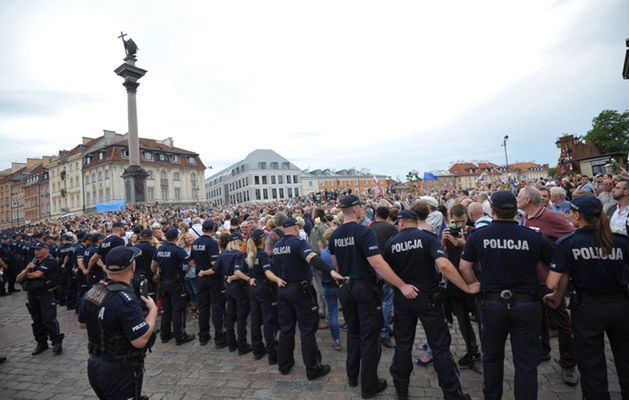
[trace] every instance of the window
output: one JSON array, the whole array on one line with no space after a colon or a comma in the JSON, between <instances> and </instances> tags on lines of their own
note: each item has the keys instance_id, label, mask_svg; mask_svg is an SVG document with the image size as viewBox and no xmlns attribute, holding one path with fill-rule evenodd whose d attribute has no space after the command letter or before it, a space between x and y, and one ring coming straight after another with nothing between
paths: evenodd
<instances>
[{"instance_id":1,"label":"window","mask_svg":"<svg viewBox=\"0 0 629 400\"><path fill-rule=\"evenodd\" d=\"M179 188L175 188L175 198L176 200L180 200L181 198L181 189Z\"/></svg>"},{"instance_id":2,"label":"window","mask_svg":"<svg viewBox=\"0 0 629 400\"><path fill-rule=\"evenodd\" d=\"M267 176L262 176L262 184L267 184Z\"/></svg>"},{"instance_id":3,"label":"window","mask_svg":"<svg viewBox=\"0 0 629 400\"><path fill-rule=\"evenodd\" d=\"M147 171L147 180L153 180L153 172L151 171Z\"/></svg>"},{"instance_id":4,"label":"window","mask_svg":"<svg viewBox=\"0 0 629 400\"><path fill-rule=\"evenodd\" d=\"M298 197L299 195L299 191L298 187L295 187L294 189L294 193L295 197Z\"/></svg>"},{"instance_id":5,"label":"window","mask_svg":"<svg viewBox=\"0 0 629 400\"><path fill-rule=\"evenodd\" d=\"M162 200L168 200L168 188L166 187L162 187L161 192L161 196Z\"/></svg>"},{"instance_id":6,"label":"window","mask_svg":"<svg viewBox=\"0 0 629 400\"><path fill-rule=\"evenodd\" d=\"M260 190L261 189L255 189L255 196L256 200L260 200L261 199Z\"/></svg>"},{"instance_id":7,"label":"window","mask_svg":"<svg viewBox=\"0 0 629 400\"><path fill-rule=\"evenodd\" d=\"M153 155L152 153L148 151L145 151L141 154L143 154L143 159L145 160L149 160L149 161L153 160Z\"/></svg>"},{"instance_id":8,"label":"window","mask_svg":"<svg viewBox=\"0 0 629 400\"><path fill-rule=\"evenodd\" d=\"M103 175L102 171L99 171L98 174L98 180L101 181L103 180Z\"/></svg>"},{"instance_id":9,"label":"window","mask_svg":"<svg viewBox=\"0 0 629 400\"><path fill-rule=\"evenodd\" d=\"M85 178L85 183L88 184L89 184L89 177L90 179L89 175L86 175ZM55 189L55 184L53 184L53 192Z\"/></svg>"},{"instance_id":10,"label":"window","mask_svg":"<svg viewBox=\"0 0 629 400\"><path fill-rule=\"evenodd\" d=\"M104 173L105 180L109 180L110 178L110 172L109 170L105 170Z\"/></svg>"},{"instance_id":11,"label":"window","mask_svg":"<svg viewBox=\"0 0 629 400\"><path fill-rule=\"evenodd\" d=\"M166 171L161 171L160 178L162 180L168 180L168 175Z\"/></svg>"},{"instance_id":12,"label":"window","mask_svg":"<svg viewBox=\"0 0 629 400\"><path fill-rule=\"evenodd\" d=\"M154 200L154 188L152 187L148 187L147 190L147 194L148 200Z\"/></svg>"},{"instance_id":13,"label":"window","mask_svg":"<svg viewBox=\"0 0 629 400\"><path fill-rule=\"evenodd\" d=\"M292 198L293 197L292 188L288 188L287 190L288 196L288 198Z\"/></svg>"},{"instance_id":14,"label":"window","mask_svg":"<svg viewBox=\"0 0 629 400\"><path fill-rule=\"evenodd\" d=\"M174 155L171 155L170 159L172 163L180 163L180 159L179 155L178 155L172 154Z\"/></svg>"},{"instance_id":15,"label":"window","mask_svg":"<svg viewBox=\"0 0 629 400\"><path fill-rule=\"evenodd\" d=\"M278 162L271 162L270 164L270 168L273 169L279 169L279 166Z\"/></svg>"},{"instance_id":16,"label":"window","mask_svg":"<svg viewBox=\"0 0 629 400\"><path fill-rule=\"evenodd\" d=\"M271 184L276 184L276 177L277 176L273 175L271 177Z\"/></svg>"},{"instance_id":17,"label":"window","mask_svg":"<svg viewBox=\"0 0 629 400\"><path fill-rule=\"evenodd\" d=\"M106 201L111 200L111 190L110 188L106 188L105 191L105 199Z\"/></svg>"},{"instance_id":18,"label":"window","mask_svg":"<svg viewBox=\"0 0 629 400\"><path fill-rule=\"evenodd\" d=\"M245 177L245 186L248 186L249 184L248 177Z\"/></svg>"},{"instance_id":19,"label":"window","mask_svg":"<svg viewBox=\"0 0 629 400\"><path fill-rule=\"evenodd\" d=\"M313 186L313 182L311 179L309 182L309 186L312 187Z\"/></svg>"},{"instance_id":20,"label":"window","mask_svg":"<svg viewBox=\"0 0 629 400\"><path fill-rule=\"evenodd\" d=\"M260 183L259 176L254 176L254 181L255 185L259 185Z\"/></svg>"},{"instance_id":21,"label":"window","mask_svg":"<svg viewBox=\"0 0 629 400\"><path fill-rule=\"evenodd\" d=\"M104 158L104 154L105 156L104 152L99 152L98 154L98 158L99 160L103 160Z\"/></svg>"},{"instance_id":22,"label":"window","mask_svg":"<svg viewBox=\"0 0 629 400\"><path fill-rule=\"evenodd\" d=\"M258 165L259 169L262 169L263 170L267 168L266 163L267 162L259 162Z\"/></svg>"},{"instance_id":23,"label":"window","mask_svg":"<svg viewBox=\"0 0 629 400\"><path fill-rule=\"evenodd\" d=\"M290 162L282 162L282 169L290 169Z\"/></svg>"},{"instance_id":24,"label":"window","mask_svg":"<svg viewBox=\"0 0 629 400\"><path fill-rule=\"evenodd\" d=\"M283 175L278 175L277 180L278 178L278 184L283 184Z\"/></svg>"},{"instance_id":25,"label":"window","mask_svg":"<svg viewBox=\"0 0 629 400\"><path fill-rule=\"evenodd\" d=\"M268 189L264 188L266 189L263 189L263 197L266 201L268 198Z\"/></svg>"},{"instance_id":26,"label":"window","mask_svg":"<svg viewBox=\"0 0 629 400\"><path fill-rule=\"evenodd\" d=\"M293 175L293 183L296 183L294 184L298 183L298 179L297 175Z\"/></svg>"},{"instance_id":27,"label":"window","mask_svg":"<svg viewBox=\"0 0 629 400\"><path fill-rule=\"evenodd\" d=\"M127 148L123 148L120 150L122 158L127 159L129 158L129 152Z\"/></svg>"},{"instance_id":28,"label":"window","mask_svg":"<svg viewBox=\"0 0 629 400\"><path fill-rule=\"evenodd\" d=\"M279 190L279 198L282 199L284 198L284 190L285 189L281 188Z\"/></svg>"},{"instance_id":29,"label":"window","mask_svg":"<svg viewBox=\"0 0 629 400\"><path fill-rule=\"evenodd\" d=\"M273 199L277 199L277 190L278 189L274 188L272 190L272 197Z\"/></svg>"},{"instance_id":30,"label":"window","mask_svg":"<svg viewBox=\"0 0 629 400\"><path fill-rule=\"evenodd\" d=\"M180 173L178 172L174 172L174 176L173 180L176 181L180 181Z\"/></svg>"},{"instance_id":31,"label":"window","mask_svg":"<svg viewBox=\"0 0 629 400\"><path fill-rule=\"evenodd\" d=\"M188 164L195 165L196 165L196 158L194 157L190 156L187 158Z\"/></svg>"},{"instance_id":32,"label":"window","mask_svg":"<svg viewBox=\"0 0 629 400\"><path fill-rule=\"evenodd\" d=\"M91 163L92 157L90 156L86 156L84 159L84 163L85 165L89 165Z\"/></svg>"}]
</instances>

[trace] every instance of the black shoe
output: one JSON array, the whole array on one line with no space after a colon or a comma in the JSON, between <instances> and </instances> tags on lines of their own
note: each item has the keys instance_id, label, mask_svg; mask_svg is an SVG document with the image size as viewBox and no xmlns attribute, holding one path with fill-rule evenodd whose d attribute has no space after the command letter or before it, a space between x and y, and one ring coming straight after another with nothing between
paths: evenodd
<instances>
[{"instance_id":1,"label":"black shoe","mask_svg":"<svg viewBox=\"0 0 629 400\"><path fill-rule=\"evenodd\" d=\"M249 353L252 352L252 347L249 345L244 346L246 347L240 348L238 350L238 354L240 355L244 355Z\"/></svg>"},{"instance_id":2,"label":"black shoe","mask_svg":"<svg viewBox=\"0 0 629 400\"><path fill-rule=\"evenodd\" d=\"M166 343L170 341L173 337L172 336L169 336L165 337L161 337L161 341L162 343Z\"/></svg>"},{"instance_id":3,"label":"black shoe","mask_svg":"<svg viewBox=\"0 0 629 400\"><path fill-rule=\"evenodd\" d=\"M269 365L276 365L277 363L277 356L269 356L268 361Z\"/></svg>"},{"instance_id":4,"label":"black shoe","mask_svg":"<svg viewBox=\"0 0 629 400\"><path fill-rule=\"evenodd\" d=\"M184 335L176 339L176 345L182 345L189 342L193 341L195 339L195 335L193 334L184 334Z\"/></svg>"},{"instance_id":5,"label":"black shoe","mask_svg":"<svg viewBox=\"0 0 629 400\"><path fill-rule=\"evenodd\" d=\"M35 356L41 353L49 348L47 344L38 344L37 346L31 354L34 356Z\"/></svg>"},{"instance_id":6,"label":"black shoe","mask_svg":"<svg viewBox=\"0 0 629 400\"><path fill-rule=\"evenodd\" d=\"M467 352L458 362L458 365L462 367L472 367L476 361L480 360L480 355L478 352L474 353Z\"/></svg>"},{"instance_id":7,"label":"black shoe","mask_svg":"<svg viewBox=\"0 0 629 400\"><path fill-rule=\"evenodd\" d=\"M379 378L378 380L378 384L375 391L373 392L362 392L361 394L361 398L364 399L369 399L374 397L385 390L387 386L387 382L384 378Z\"/></svg>"},{"instance_id":8,"label":"black shoe","mask_svg":"<svg viewBox=\"0 0 629 400\"><path fill-rule=\"evenodd\" d=\"M199 345L202 346L206 346L208 344L209 340L199 340Z\"/></svg>"},{"instance_id":9,"label":"black shoe","mask_svg":"<svg viewBox=\"0 0 629 400\"><path fill-rule=\"evenodd\" d=\"M62 343L60 342L53 344L53 353L56 355L58 355L62 353Z\"/></svg>"},{"instance_id":10,"label":"black shoe","mask_svg":"<svg viewBox=\"0 0 629 400\"><path fill-rule=\"evenodd\" d=\"M548 353L540 356L540 362L550 361L551 359L551 355L552 354Z\"/></svg>"},{"instance_id":11,"label":"black shoe","mask_svg":"<svg viewBox=\"0 0 629 400\"><path fill-rule=\"evenodd\" d=\"M266 354L266 352L264 351L257 353L254 352L254 358L255 360L259 360L263 358Z\"/></svg>"},{"instance_id":12,"label":"black shoe","mask_svg":"<svg viewBox=\"0 0 629 400\"><path fill-rule=\"evenodd\" d=\"M326 364L321 366L319 370L313 374L307 376L308 380L315 380L326 375L331 371L331 367Z\"/></svg>"},{"instance_id":13,"label":"black shoe","mask_svg":"<svg viewBox=\"0 0 629 400\"><path fill-rule=\"evenodd\" d=\"M462 394L463 400L472 400L471 395L467 394L463 394L463 396Z\"/></svg>"},{"instance_id":14,"label":"black shoe","mask_svg":"<svg viewBox=\"0 0 629 400\"><path fill-rule=\"evenodd\" d=\"M221 349L227 347L227 343L222 342L219 342L215 343L215 348L217 349Z\"/></svg>"},{"instance_id":15,"label":"black shoe","mask_svg":"<svg viewBox=\"0 0 629 400\"><path fill-rule=\"evenodd\" d=\"M288 375L291 371L294 365L294 361L293 364L292 362L288 368L284 370L280 369L279 370L282 375Z\"/></svg>"},{"instance_id":16,"label":"black shoe","mask_svg":"<svg viewBox=\"0 0 629 400\"><path fill-rule=\"evenodd\" d=\"M231 346L230 344L229 348L229 352L236 352L234 351L238 350L238 346Z\"/></svg>"},{"instance_id":17,"label":"black shoe","mask_svg":"<svg viewBox=\"0 0 629 400\"><path fill-rule=\"evenodd\" d=\"M7 359L7 358L3 356L4 357L0 357L0 364L4 363Z\"/></svg>"},{"instance_id":18,"label":"black shoe","mask_svg":"<svg viewBox=\"0 0 629 400\"><path fill-rule=\"evenodd\" d=\"M403 393L397 392L397 396L398 400L407 400L409 399L408 394L407 392Z\"/></svg>"},{"instance_id":19,"label":"black shoe","mask_svg":"<svg viewBox=\"0 0 629 400\"><path fill-rule=\"evenodd\" d=\"M358 378L356 377L348 377L348 382L349 386L353 388L358 386Z\"/></svg>"},{"instance_id":20,"label":"black shoe","mask_svg":"<svg viewBox=\"0 0 629 400\"><path fill-rule=\"evenodd\" d=\"M145 395L141 395L139 398L139 400L149 400L149 397Z\"/></svg>"},{"instance_id":21,"label":"black shoe","mask_svg":"<svg viewBox=\"0 0 629 400\"><path fill-rule=\"evenodd\" d=\"M391 338L380 338L381 345L387 348L395 348L395 345Z\"/></svg>"},{"instance_id":22,"label":"black shoe","mask_svg":"<svg viewBox=\"0 0 629 400\"><path fill-rule=\"evenodd\" d=\"M75 309L75 306L67 306L67 310L70 311Z\"/></svg>"}]
</instances>

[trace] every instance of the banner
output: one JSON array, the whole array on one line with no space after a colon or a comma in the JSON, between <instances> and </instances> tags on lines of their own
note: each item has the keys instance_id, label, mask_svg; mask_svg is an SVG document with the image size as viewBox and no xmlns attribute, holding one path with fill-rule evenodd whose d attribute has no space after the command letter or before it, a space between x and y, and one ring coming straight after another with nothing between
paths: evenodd
<instances>
[{"instance_id":1,"label":"banner","mask_svg":"<svg viewBox=\"0 0 629 400\"><path fill-rule=\"evenodd\" d=\"M100 202L96 203L96 212L115 212L124 210L126 205L124 200L111 200L113 201L105 202Z\"/></svg>"}]
</instances>

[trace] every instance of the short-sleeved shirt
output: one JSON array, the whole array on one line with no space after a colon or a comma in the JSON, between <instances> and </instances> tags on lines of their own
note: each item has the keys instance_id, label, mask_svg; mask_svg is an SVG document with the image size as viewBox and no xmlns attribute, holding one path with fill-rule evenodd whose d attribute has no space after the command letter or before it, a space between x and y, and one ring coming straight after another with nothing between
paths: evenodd
<instances>
[{"instance_id":1,"label":"short-sleeved shirt","mask_svg":"<svg viewBox=\"0 0 629 400\"><path fill-rule=\"evenodd\" d=\"M103 261L111 249L120 246L125 246L125 242L124 239L116 235L110 235L102 241L99 247L97 252Z\"/></svg>"},{"instance_id":2,"label":"short-sleeved shirt","mask_svg":"<svg viewBox=\"0 0 629 400\"><path fill-rule=\"evenodd\" d=\"M468 236L461 259L471 262L480 262L481 268L480 282L482 291L500 291L508 289L518 293L537 293L539 286L537 275L537 264L542 261L549 265L552 257L552 247L549 241L539 233L531 229L519 226L516 221L495 220L486 226L475 230Z\"/></svg>"},{"instance_id":3,"label":"short-sleeved shirt","mask_svg":"<svg viewBox=\"0 0 629 400\"><path fill-rule=\"evenodd\" d=\"M182 280L185 274L183 270L185 262L188 256L186 252L183 248L179 247L173 243L166 243L157 250L154 256L154 260L158 262L160 273L160 282L169 281L177 281Z\"/></svg>"},{"instance_id":4,"label":"short-sleeved shirt","mask_svg":"<svg viewBox=\"0 0 629 400\"><path fill-rule=\"evenodd\" d=\"M239 270L243 272L247 271L245 262L243 254L237 250L226 250L219 254L217 261L213 267L211 268L214 272L226 277L233 275L236 270Z\"/></svg>"},{"instance_id":5,"label":"short-sleeved shirt","mask_svg":"<svg viewBox=\"0 0 629 400\"><path fill-rule=\"evenodd\" d=\"M398 233L396 226L387 222L383 221L376 221L371 224L370 229L375 233L381 253L384 253L385 244L387 241Z\"/></svg>"},{"instance_id":6,"label":"short-sleeved shirt","mask_svg":"<svg viewBox=\"0 0 629 400\"><path fill-rule=\"evenodd\" d=\"M273 258L274 271L279 277L287 282L296 283L304 281L311 282L313 276L312 269L306 260L309 255L314 252L306 241L300 239L293 235L284 235L275 245L273 249Z\"/></svg>"},{"instance_id":7,"label":"short-sleeved shirt","mask_svg":"<svg viewBox=\"0 0 629 400\"><path fill-rule=\"evenodd\" d=\"M614 294L626 291L629 283L629 238L623 235L613 234L613 240L614 244L609 254L603 254L603 248L595 243L594 229L578 229L572 234L559 239L556 243L553 258L550 269L556 272L569 274L571 281L578 289L590 294Z\"/></svg>"},{"instance_id":8,"label":"short-sleeved shirt","mask_svg":"<svg viewBox=\"0 0 629 400\"><path fill-rule=\"evenodd\" d=\"M203 235L195 239L193 243L192 242L191 257L195 263L197 273L211 268L213 264L217 261L219 254L219 248L217 242L211 237L207 235Z\"/></svg>"},{"instance_id":9,"label":"short-sleeved shirt","mask_svg":"<svg viewBox=\"0 0 629 400\"><path fill-rule=\"evenodd\" d=\"M69 269L72 267L72 254L74 250L74 245L69 243L63 243L65 244L61 244L58 248L58 256L59 262L61 267L63 267L63 264L66 257L69 257L69 260L67 264L66 263L66 268Z\"/></svg>"},{"instance_id":10,"label":"short-sleeved shirt","mask_svg":"<svg viewBox=\"0 0 629 400\"><path fill-rule=\"evenodd\" d=\"M384 257L394 271L403 281L416 286L421 289L429 289L437 287L440 281L439 275L435 267L435 260L442 257L447 257L441 248L440 242L437 236L430 232L413 228L410 228L402 230L396 235L388 240L385 244Z\"/></svg>"},{"instance_id":11,"label":"short-sleeved shirt","mask_svg":"<svg viewBox=\"0 0 629 400\"><path fill-rule=\"evenodd\" d=\"M100 307L98 317L102 322L102 326L105 331L113 334L117 332L123 332L127 340L132 341L141 337L149 330L149 326L145 320L145 314L136 295L132 293L133 289L131 287L129 291L122 291L113 293ZM84 302L86 298L82 298L80 307L78 319L81 324L86 322Z\"/></svg>"},{"instance_id":12,"label":"short-sleeved shirt","mask_svg":"<svg viewBox=\"0 0 629 400\"><path fill-rule=\"evenodd\" d=\"M258 249L254 261L254 265L250 268L250 272L249 276L258 280L263 280L267 279L265 273L266 270L271 270L272 266L271 259L265 251L261 249Z\"/></svg>"},{"instance_id":13,"label":"short-sleeved shirt","mask_svg":"<svg viewBox=\"0 0 629 400\"><path fill-rule=\"evenodd\" d=\"M40 271L44 272L44 277L47 278L54 274L58 273L59 267L57 261L50 256L46 258L34 268L33 272Z\"/></svg>"},{"instance_id":14,"label":"short-sleeved shirt","mask_svg":"<svg viewBox=\"0 0 629 400\"><path fill-rule=\"evenodd\" d=\"M144 277L149 279L152 277L151 264L157 250L155 247L144 241L141 241L134 247L142 251L141 255L136 258L136 266L135 270L134 277L139 277L143 275Z\"/></svg>"},{"instance_id":15,"label":"short-sleeved shirt","mask_svg":"<svg viewBox=\"0 0 629 400\"><path fill-rule=\"evenodd\" d=\"M344 276L348 276L354 279L361 279L375 277L375 272L366 258L380 254L378 243L374 232L365 226L355 222L351 222L343 224L334 231L329 241L328 246L330 253L336 257L337 262L339 269L339 273Z\"/></svg>"}]
</instances>

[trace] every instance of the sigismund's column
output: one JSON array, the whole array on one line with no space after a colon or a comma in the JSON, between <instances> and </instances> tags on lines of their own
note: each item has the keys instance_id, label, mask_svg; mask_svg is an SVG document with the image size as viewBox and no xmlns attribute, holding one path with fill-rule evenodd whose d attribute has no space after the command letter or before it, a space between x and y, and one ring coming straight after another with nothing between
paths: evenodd
<instances>
[{"instance_id":1,"label":"sigismund's column","mask_svg":"<svg viewBox=\"0 0 629 400\"><path fill-rule=\"evenodd\" d=\"M125 86L127 92L128 112L128 142L129 166L124 172L122 176L125 182L125 199L128 204L142 203L146 201L146 181L148 174L140 165L139 143L137 113L136 98L137 87L139 86L138 80L144 76L147 71L134 65L137 60L136 55L138 48L132 39L125 40L122 31L120 37L122 39L126 55L124 59L124 63L117 68L114 72L118 75L124 78L123 86Z\"/></svg>"}]
</instances>

